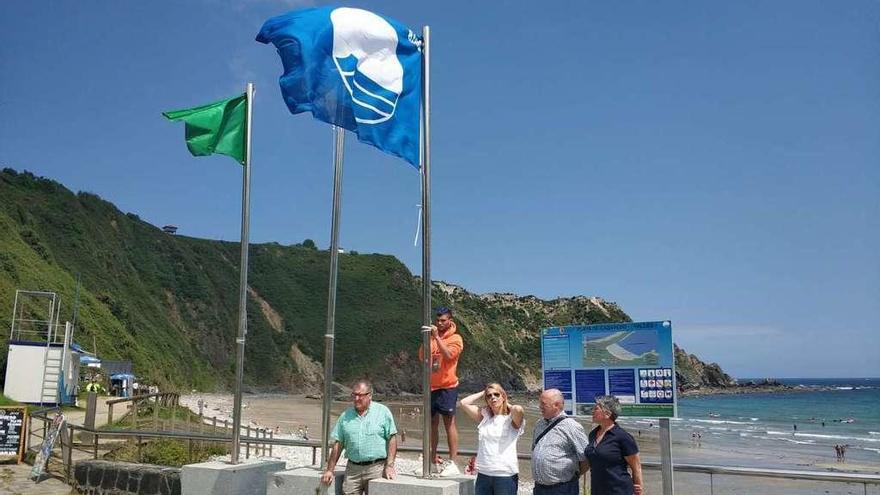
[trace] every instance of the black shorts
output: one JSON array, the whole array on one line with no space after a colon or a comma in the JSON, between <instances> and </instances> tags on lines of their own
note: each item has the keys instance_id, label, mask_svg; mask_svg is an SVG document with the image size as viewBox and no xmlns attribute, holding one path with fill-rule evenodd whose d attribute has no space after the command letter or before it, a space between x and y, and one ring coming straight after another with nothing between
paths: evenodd
<instances>
[{"instance_id":1,"label":"black shorts","mask_svg":"<svg viewBox=\"0 0 880 495\"><path fill-rule=\"evenodd\" d=\"M439 389L431 392L431 416L438 414L448 416L454 416L458 400L458 392L457 388L451 388L447 389Z\"/></svg>"}]
</instances>

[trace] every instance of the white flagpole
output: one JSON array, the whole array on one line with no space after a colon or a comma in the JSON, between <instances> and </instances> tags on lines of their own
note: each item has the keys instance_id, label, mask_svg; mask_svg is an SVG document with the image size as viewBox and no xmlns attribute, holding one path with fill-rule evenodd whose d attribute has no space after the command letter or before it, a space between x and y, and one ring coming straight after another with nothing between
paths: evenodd
<instances>
[{"instance_id":1,"label":"white flagpole","mask_svg":"<svg viewBox=\"0 0 880 495\"><path fill-rule=\"evenodd\" d=\"M422 130L421 145L422 162L421 167L422 189L422 270L423 324L422 329L423 363L423 378L422 382L423 394L423 447L422 452L423 460L422 471L424 479L430 477L430 467L433 460L430 456L431 414L430 388L431 366L431 331L432 317L430 259L430 77L430 59L429 42L430 30L429 26L423 26L422 63L422 93L421 126Z\"/></svg>"},{"instance_id":2,"label":"white flagpole","mask_svg":"<svg viewBox=\"0 0 880 495\"><path fill-rule=\"evenodd\" d=\"M231 464L238 464L239 460L243 372L245 355L245 339L247 332L247 311L246 306L248 267L249 230L251 153L252 107L254 92L254 84L248 82L246 92L247 115L246 122L246 138L245 163L243 169L242 202L240 279L239 298L239 314L238 335L236 339L237 354L236 363L236 378L234 394L232 444L231 455Z\"/></svg>"},{"instance_id":3,"label":"white flagpole","mask_svg":"<svg viewBox=\"0 0 880 495\"><path fill-rule=\"evenodd\" d=\"M334 143L334 178L331 225L330 265L327 314L325 340L324 381L322 421L321 467L326 469L329 454L330 412L332 401L332 386L335 336L335 314L337 290L339 246L339 229L341 210L341 203L345 130L338 126L333 126L335 136Z\"/></svg>"}]
</instances>

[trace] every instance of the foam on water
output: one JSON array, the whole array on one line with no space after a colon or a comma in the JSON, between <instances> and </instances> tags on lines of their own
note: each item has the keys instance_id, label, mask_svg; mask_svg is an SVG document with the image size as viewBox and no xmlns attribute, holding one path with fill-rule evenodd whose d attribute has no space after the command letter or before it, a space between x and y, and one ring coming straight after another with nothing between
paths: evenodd
<instances>
[{"instance_id":1,"label":"foam on water","mask_svg":"<svg viewBox=\"0 0 880 495\"><path fill-rule=\"evenodd\" d=\"M857 442L880 442L880 438L870 438L850 436L803 433L797 433L774 431L767 431L766 433L770 435L782 435L798 437L813 438L822 439L845 440Z\"/></svg>"},{"instance_id":2,"label":"foam on water","mask_svg":"<svg viewBox=\"0 0 880 495\"><path fill-rule=\"evenodd\" d=\"M810 440L802 441L797 440L792 438L780 437L757 437L768 440L782 441L800 445L812 445L816 443Z\"/></svg>"},{"instance_id":3,"label":"foam on water","mask_svg":"<svg viewBox=\"0 0 880 495\"><path fill-rule=\"evenodd\" d=\"M720 420L712 419L708 420L704 419L688 419L689 422L703 423L716 424L729 424L744 425L749 423L739 421L725 420Z\"/></svg>"}]
</instances>

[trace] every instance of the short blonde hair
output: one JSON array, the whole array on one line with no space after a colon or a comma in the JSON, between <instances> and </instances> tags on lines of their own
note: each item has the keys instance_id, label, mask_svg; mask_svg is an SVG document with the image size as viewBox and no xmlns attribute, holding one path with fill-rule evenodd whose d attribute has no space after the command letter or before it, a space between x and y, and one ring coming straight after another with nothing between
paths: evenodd
<instances>
[{"instance_id":1,"label":"short blonde hair","mask_svg":"<svg viewBox=\"0 0 880 495\"><path fill-rule=\"evenodd\" d=\"M493 382L486 385L483 392L483 397L486 402L488 411L490 415L495 415L490 406L488 408L488 401L486 395L489 390L497 390L501 395L503 401L501 411L502 415L510 415L510 410L508 402L508 396L506 391L498 382Z\"/></svg>"}]
</instances>

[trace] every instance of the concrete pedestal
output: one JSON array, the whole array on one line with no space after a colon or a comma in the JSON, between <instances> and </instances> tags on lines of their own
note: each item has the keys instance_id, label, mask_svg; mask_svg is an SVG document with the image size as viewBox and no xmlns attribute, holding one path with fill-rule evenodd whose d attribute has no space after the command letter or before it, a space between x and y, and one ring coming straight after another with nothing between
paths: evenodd
<instances>
[{"instance_id":1,"label":"concrete pedestal","mask_svg":"<svg viewBox=\"0 0 880 495\"><path fill-rule=\"evenodd\" d=\"M321 488L321 478L323 471L315 467L302 467L290 470L277 472L268 475L266 495L314 495L321 492L317 489ZM345 467L337 467L334 473L334 481L327 489L326 495L342 495L342 484L344 480Z\"/></svg>"},{"instance_id":2,"label":"concrete pedestal","mask_svg":"<svg viewBox=\"0 0 880 495\"><path fill-rule=\"evenodd\" d=\"M265 495L267 488L267 479L269 474L285 469L284 461L247 460L235 465L216 461L183 466L181 470L181 481L182 495Z\"/></svg>"},{"instance_id":3,"label":"concrete pedestal","mask_svg":"<svg viewBox=\"0 0 880 495\"><path fill-rule=\"evenodd\" d=\"M399 475L394 480L382 479L372 480L369 484L369 495L471 495L475 493L474 487L475 477L464 475L453 478L438 478L426 479L405 475Z\"/></svg>"}]
</instances>

